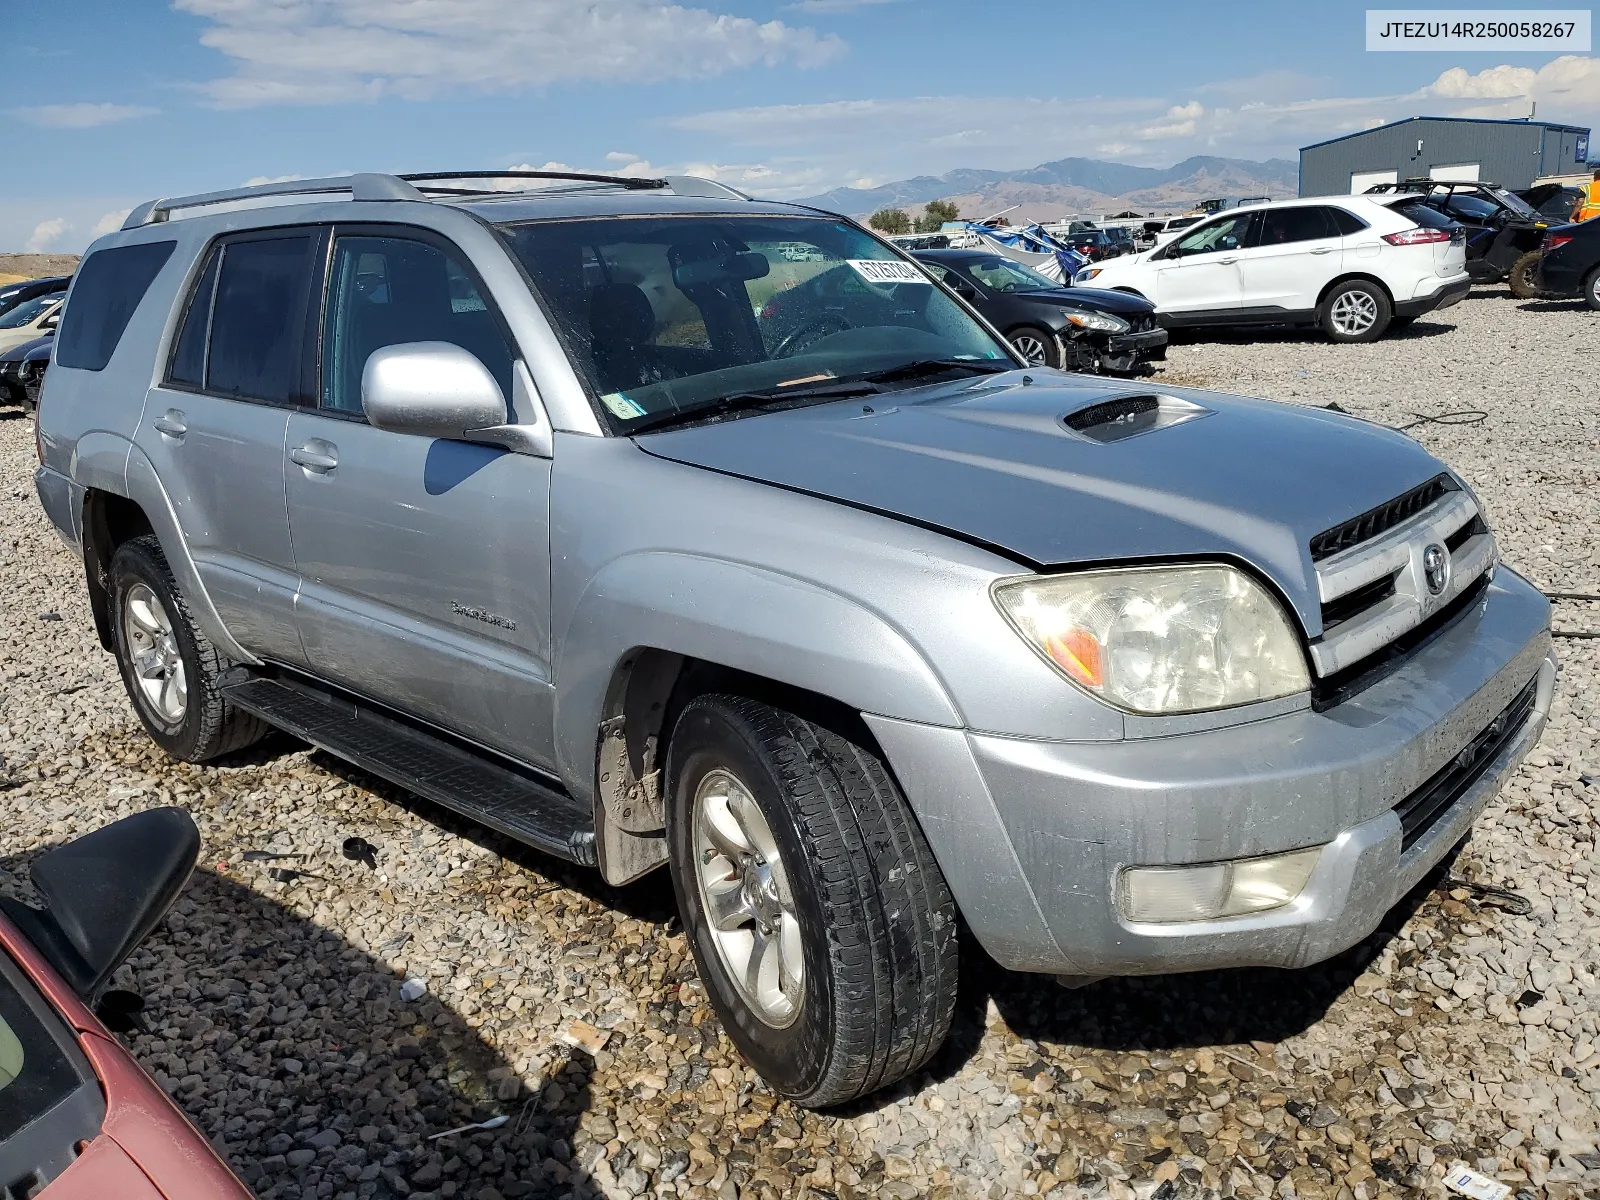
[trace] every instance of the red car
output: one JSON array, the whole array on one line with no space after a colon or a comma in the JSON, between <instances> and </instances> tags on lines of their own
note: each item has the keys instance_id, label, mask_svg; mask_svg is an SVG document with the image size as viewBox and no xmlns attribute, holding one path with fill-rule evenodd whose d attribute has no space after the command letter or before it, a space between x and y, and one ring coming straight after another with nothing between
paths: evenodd
<instances>
[{"instance_id":1,"label":"red car","mask_svg":"<svg viewBox=\"0 0 1600 1200\"><path fill-rule=\"evenodd\" d=\"M165 915L193 869L199 846L199 834L186 811L168 807L135 815L50 851L33 862L32 878L45 910L0 897L0 1195L60 1200L250 1200L251 1193L96 1016L90 1004L101 996L113 971Z\"/></svg>"}]
</instances>

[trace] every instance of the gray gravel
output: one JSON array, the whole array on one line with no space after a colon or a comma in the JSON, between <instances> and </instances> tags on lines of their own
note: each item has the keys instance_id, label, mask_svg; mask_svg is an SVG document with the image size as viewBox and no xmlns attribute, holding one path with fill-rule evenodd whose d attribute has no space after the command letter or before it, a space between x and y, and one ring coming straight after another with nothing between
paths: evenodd
<instances>
[{"instance_id":1,"label":"gray gravel","mask_svg":"<svg viewBox=\"0 0 1600 1200\"><path fill-rule=\"evenodd\" d=\"M196 769L166 762L137 731L110 660L95 644L77 561L53 538L32 496L32 425L0 409L0 786L11 810L1 884L17 886L31 851L160 802L186 805L204 831L203 868L168 921L119 980L148 997L150 1027L127 1044L264 1197L781 1196L1336 1196L1444 1195L1439 1176L1459 1158L1533 1196L1600 1195L1600 991L1595 948L1600 927L1598 643L1564 640L1555 712L1543 745L1486 816L1452 869L1456 879L1516 889L1532 906L1517 916L1469 885L1416 896L1363 946L1318 969L1108 982L1078 991L994 970L969 951L955 1035L931 1071L844 1114L817 1116L775 1101L736 1057L705 1005L662 880L613 893L591 876L513 847L283 737L223 767ZM1307 335L1276 334L1174 346L1165 378L1350 410L1391 424L1449 410L1485 410L1482 424L1414 430L1480 489L1508 561L1547 589L1600 592L1597 316L1572 307L1479 296L1374 346L1333 347ZM1600 629L1600 605L1561 604L1557 627ZM513 1118L503 1129L431 1140L430 1135L502 1112ZM338 854L351 834L379 847L375 872ZM270 878L273 867L306 872L285 883ZM300 856L252 861L247 849Z\"/></svg>"}]
</instances>

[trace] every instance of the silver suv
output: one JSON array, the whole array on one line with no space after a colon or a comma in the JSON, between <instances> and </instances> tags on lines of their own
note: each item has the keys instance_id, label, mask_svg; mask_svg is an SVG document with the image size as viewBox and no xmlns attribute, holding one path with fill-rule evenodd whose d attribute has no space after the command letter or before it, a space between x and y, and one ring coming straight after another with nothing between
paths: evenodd
<instances>
[{"instance_id":1,"label":"silver suv","mask_svg":"<svg viewBox=\"0 0 1600 1200\"><path fill-rule=\"evenodd\" d=\"M808 1106L838 1104L916 1071L945 1039L956 990L958 920L1002 967L1074 978L1317 962L1358 942L1457 842L1542 731L1554 683L1547 601L1502 564L1473 492L1410 438L1338 415L1239 397L1029 370L973 311L900 252L847 219L795 205L759 202L704 180L362 175L149 203L92 248L73 284L40 408L38 494L62 536L83 554L95 621L150 737L183 761L213 760L278 727L547 853L597 867L612 885L668 865L704 984L733 1041L778 1092Z\"/></svg>"}]
</instances>

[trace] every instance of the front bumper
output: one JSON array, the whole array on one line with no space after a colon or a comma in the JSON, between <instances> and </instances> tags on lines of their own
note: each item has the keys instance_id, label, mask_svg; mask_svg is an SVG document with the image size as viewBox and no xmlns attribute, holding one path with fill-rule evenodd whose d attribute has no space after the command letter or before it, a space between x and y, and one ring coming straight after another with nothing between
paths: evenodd
<instances>
[{"instance_id":1,"label":"front bumper","mask_svg":"<svg viewBox=\"0 0 1600 1200\"><path fill-rule=\"evenodd\" d=\"M989 953L1008 968L1071 975L1149 974L1251 965L1296 967L1326 959L1359 941L1462 837L1543 732L1554 684L1547 600L1504 567L1479 601L1410 655L1397 669L1341 704L1197 733L1099 743L1030 741L867 718L907 793L969 925ZM1288 905L1256 915L1171 925L1134 924L1121 917L1115 895L1123 867L1196 864L1310 848L1325 847L1304 891ZM1405 851L1398 807L1448 766L1535 680L1533 708Z\"/></svg>"},{"instance_id":2,"label":"front bumper","mask_svg":"<svg viewBox=\"0 0 1600 1200\"><path fill-rule=\"evenodd\" d=\"M1108 341L1102 357L1106 359L1130 363L1163 359L1170 335L1164 327L1112 336Z\"/></svg>"},{"instance_id":3,"label":"front bumper","mask_svg":"<svg viewBox=\"0 0 1600 1200\"><path fill-rule=\"evenodd\" d=\"M1471 290L1472 280L1470 276L1463 276L1432 293L1406 301L1397 301L1394 306L1394 315L1404 317L1415 317L1452 306L1467 297Z\"/></svg>"}]
</instances>

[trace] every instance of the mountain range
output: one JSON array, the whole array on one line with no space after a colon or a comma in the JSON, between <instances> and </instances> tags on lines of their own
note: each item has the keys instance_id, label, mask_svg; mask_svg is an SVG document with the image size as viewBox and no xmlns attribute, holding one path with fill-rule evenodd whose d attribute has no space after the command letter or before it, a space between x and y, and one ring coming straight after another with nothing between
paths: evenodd
<instances>
[{"instance_id":1,"label":"mountain range","mask_svg":"<svg viewBox=\"0 0 1600 1200\"><path fill-rule=\"evenodd\" d=\"M854 216L864 216L887 206L915 210L934 198L954 201L964 216L982 217L1016 204L1022 207L1008 219L1049 220L1076 214L1135 210L1145 213L1180 211L1205 197L1264 195L1280 198L1294 195L1298 187L1298 163L1282 159L1258 161L1195 155L1167 168L1153 168L1082 158L1064 158L1023 170L1005 171L960 168L938 176L920 176L871 188L838 188L800 202Z\"/></svg>"}]
</instances>

